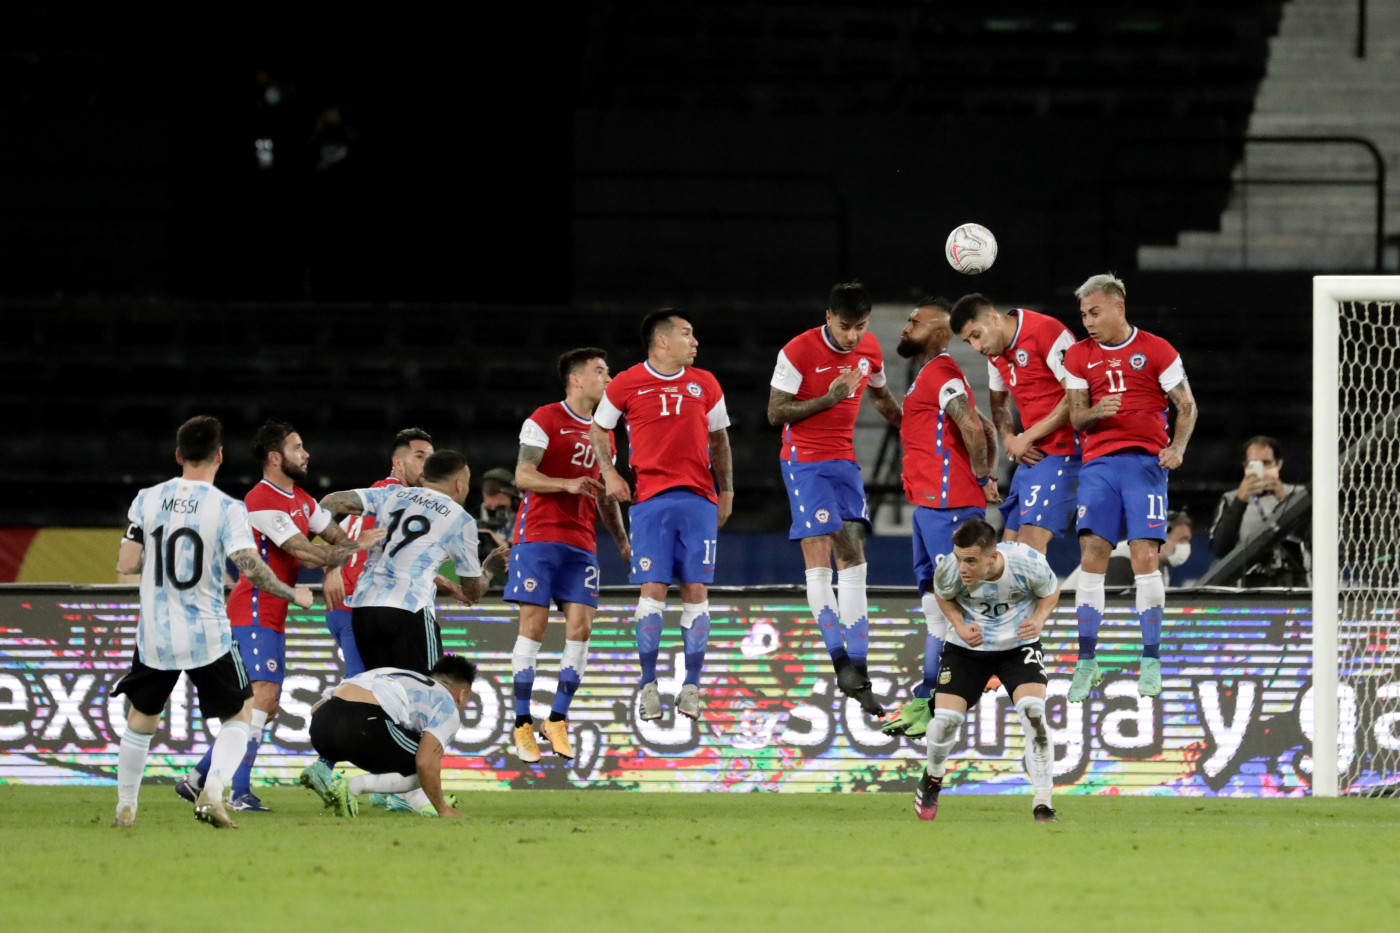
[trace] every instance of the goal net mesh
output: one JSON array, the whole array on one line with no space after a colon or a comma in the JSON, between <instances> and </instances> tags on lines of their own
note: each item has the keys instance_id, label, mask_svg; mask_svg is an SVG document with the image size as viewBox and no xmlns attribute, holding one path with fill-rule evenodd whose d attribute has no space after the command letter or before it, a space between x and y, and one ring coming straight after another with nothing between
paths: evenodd
<instances>
[{"instance_id":1,"label":"goal net mesh","mask_svg":"<svg viewBox=\"0 0 1400 933\"><path fill-rule=\"evenodd\" d=\"M1339 488L1338 695L1339 704L1338 739L1341 770L1337 786L1340 794L1400 796L1400 446L1400 303L1393 301L1339 302L1340 318L1338 425L1340 464Z\"/></svg>"}]
</instances>

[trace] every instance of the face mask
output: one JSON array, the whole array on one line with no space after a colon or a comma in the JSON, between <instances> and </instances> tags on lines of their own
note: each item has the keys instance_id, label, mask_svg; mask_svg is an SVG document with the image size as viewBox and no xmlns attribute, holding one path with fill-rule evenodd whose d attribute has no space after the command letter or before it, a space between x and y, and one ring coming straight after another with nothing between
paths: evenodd
<instances>
[{"instance_id":1,"label":"face mask","mask_svg":"<svg viewBox=\"0 0 1400 933\"><path fill-rule=\"evenodd\" d=\"M1176 567L1180 566L1186 562L1189 558L1191 553L1191 543L1187 541L1177 545L1174 551L1167 559L1169 566Z\"/></svg>"}]
</instances>

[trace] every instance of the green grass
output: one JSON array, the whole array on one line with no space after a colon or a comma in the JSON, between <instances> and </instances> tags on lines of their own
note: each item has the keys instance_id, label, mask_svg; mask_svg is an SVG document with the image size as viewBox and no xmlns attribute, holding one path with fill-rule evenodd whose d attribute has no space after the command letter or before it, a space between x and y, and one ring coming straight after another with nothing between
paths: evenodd
<instances>
[{"instance_id":1,"label":"green grass","mask_svg":"<svg viewBox=\"0 0 1400 933\"><path fill-rule=\"evenodd\" d=\"M1395 929L1400 913L1400 806L1388 800L1240 800L1092 797L1061 798L1059 824L1033 824L1028 797L946 796L936 823L915 820L909 794L831 795L743 795L536 791L462 794L468 821L443 821L364 808L358 821L337 820L306 790L281 786L258 790L277 812L235 815L242 829L219 832L195 821L169 785L146 785L135 829L110 830L115 788L39 788L0 786L0 929L32 931L339 931L542 929L730 933L777 930L891 930L1140 931Z\"/></svg>"}]
</instances>

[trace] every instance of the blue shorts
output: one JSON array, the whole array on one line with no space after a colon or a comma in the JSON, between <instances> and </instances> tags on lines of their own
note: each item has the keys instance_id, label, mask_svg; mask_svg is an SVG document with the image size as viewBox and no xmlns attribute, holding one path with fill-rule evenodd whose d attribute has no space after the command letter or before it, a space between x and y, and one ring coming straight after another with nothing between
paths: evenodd
<instances>
[{"instance_id":1,"label":"blue shorts","mask_svg":"<svg viewBox=\"0 0 1400 933\"><path fill-rule=\"evenodd\" d=\"M285 634L266 627L255 625L231 626L233 638L238 647L250 681L261 681L282 684L285 676Z\"/></svg>"},{"instance_id":2,"label":"blue shorts","mask_svg":"<svg viewBox=\"0 0 1400 933\"><path fill-rule=\"evenodd\" d=\"M1090 532L1115 546L1120 540L1153 539L1164 542L1166 536L1167 494L1168 471L1159 465L1158 456L1142 453L1119 453L1102 456L1084 464L1080 474L1077 532Z\"/></svg>"},{"instance_id":3,"label":"blue shorts","mask_svg":"<svg viewBox=\"0 0 1400 933\"><path fill-rule=\"evenodd\" d=\"M711 583L714 577L718 529L718 508L716 503L689 490L670 489L635 505L629 511L631 526L632 569L629 579L634 584L653 582Z\"/></svg>"},{"instance_id":4,"label":"blue shorts","mask_svg":"<svg viewBox=\"0 0 1400 933\"><path fill-rule=\"evenodd\" d=\"M939 563L953 551L952 535L959 526L970 519L986 519L986 506L972 506L952 509L916 508L913 514L913 563L915 579L921 596L928 590Z\"/></svg>"},{"instance_id":5,"label":"blue shorts","mask_svg":"<svg viewBox=\"0 0 1400 933\"><path fill-rule=\"evenodd\" d=\"M1018 465L1013 477L1010 490L1000 508L1004 521L1004 529L1015 531L1023 525L1033 525L1052 531L1055 537L1062 537L1073 524L1082 460L1076 456L1048 455L1034 465Z\"/></svg>"},{"instance_id":6,"label":"blue shorts","mask_svg":"<svg viewBox=\"0 0 1400 933\"><path fill-rule=\"evenodd\" d=\"M348 608L337 610L327 609L326 614L326 623L329 631L343 655L347 678L363 673L366 669L356 646L351 621L352 611Z\"/></svg>"},{"instance_id":7,"label":"blue shorts","mask_svg":"<svg viewBox=\"0 0 1400 933\"><path fill-rule=\"evenodd\" d=\"M596 554L575 546L557 542L534 542L515 545L511 550L509 570L503 598L507 601L548 607L552 601L562 611L564 603L577 603L596 608L598 604L599 568Z\"/></svg>"},{"instance_id":8,"label":"blue shorts","mask_svg":"<svg viewBox=\"0 0 1400 933\"><path fill-rule=\"evenodd\" d=\"M841 530L844 521L862 521L869 532L871 527L863 480L859 464L850 460L804 462L783 461L779 462L789 499L792 521L789 536L791 540L820 536Z\"/></svg>"}]
</instances>

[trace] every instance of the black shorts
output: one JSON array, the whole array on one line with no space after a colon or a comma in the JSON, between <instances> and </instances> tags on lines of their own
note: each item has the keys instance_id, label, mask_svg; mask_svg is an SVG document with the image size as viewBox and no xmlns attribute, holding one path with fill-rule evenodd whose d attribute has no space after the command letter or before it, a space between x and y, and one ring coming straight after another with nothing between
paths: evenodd
<instances>
[{"instance_id":1,"label":"black shorts","mask_svg":"<svg viewBox=\"0 0 1400 933\"><path fill-rule=\"evenodd\" d=\"M317 754L333 762L348 762L370 774L397 773L410 776L416 773L416 755L421 733L398 726L387 715L382 707L375 703L349 701L338 697L331 697L313 713L310 726L310 741Z\"/></svg>"},{"instance_id":2,"label":"black shorts","mask_svg":"<svg viewBox=\"0 0 1400 933\"><path fill-rule=\"evenodd\" d=\"M415 612L389 607L355 607L352 611L351 623L356 645L366 670L391 667L427 674L442 656L440 628L430 613L424 609Z\"/></svg>"},{"instance_id":3,"label":"black shorts","mask_svg":"<svg viewBox=\"0 0 1400 933\"><path fill-rule=\"evenodd\" d=\"M112 691L114 695L126 694L135 710L155 717L161 714L182 672L187 674L197 693L200 709L205 718L225 719L237 714L253 693L248 676L236 643L230 651L209 665L184 671L149 668L140 661L139 650L133 652L132 668L118 682Z\"/></svg>"},{"instance_id":4,"label":"black shorts","mask_svg":"<svg viewBox=\"0 0 1400 933\"><path fill-rule=\"evenodd\" d=\"M954 644L946 644L943 650L940 671L935 689L936 693L962 697L970 708L978 703L990 678L994 675L1000 678L1009 696L1013 696L1017 688L1025 684L1047 685L1048 679L1044 666L1041 642L1037 641L1031 644L1001 651L984 651L965 648Z\"/></svg>"}]
</instances>

